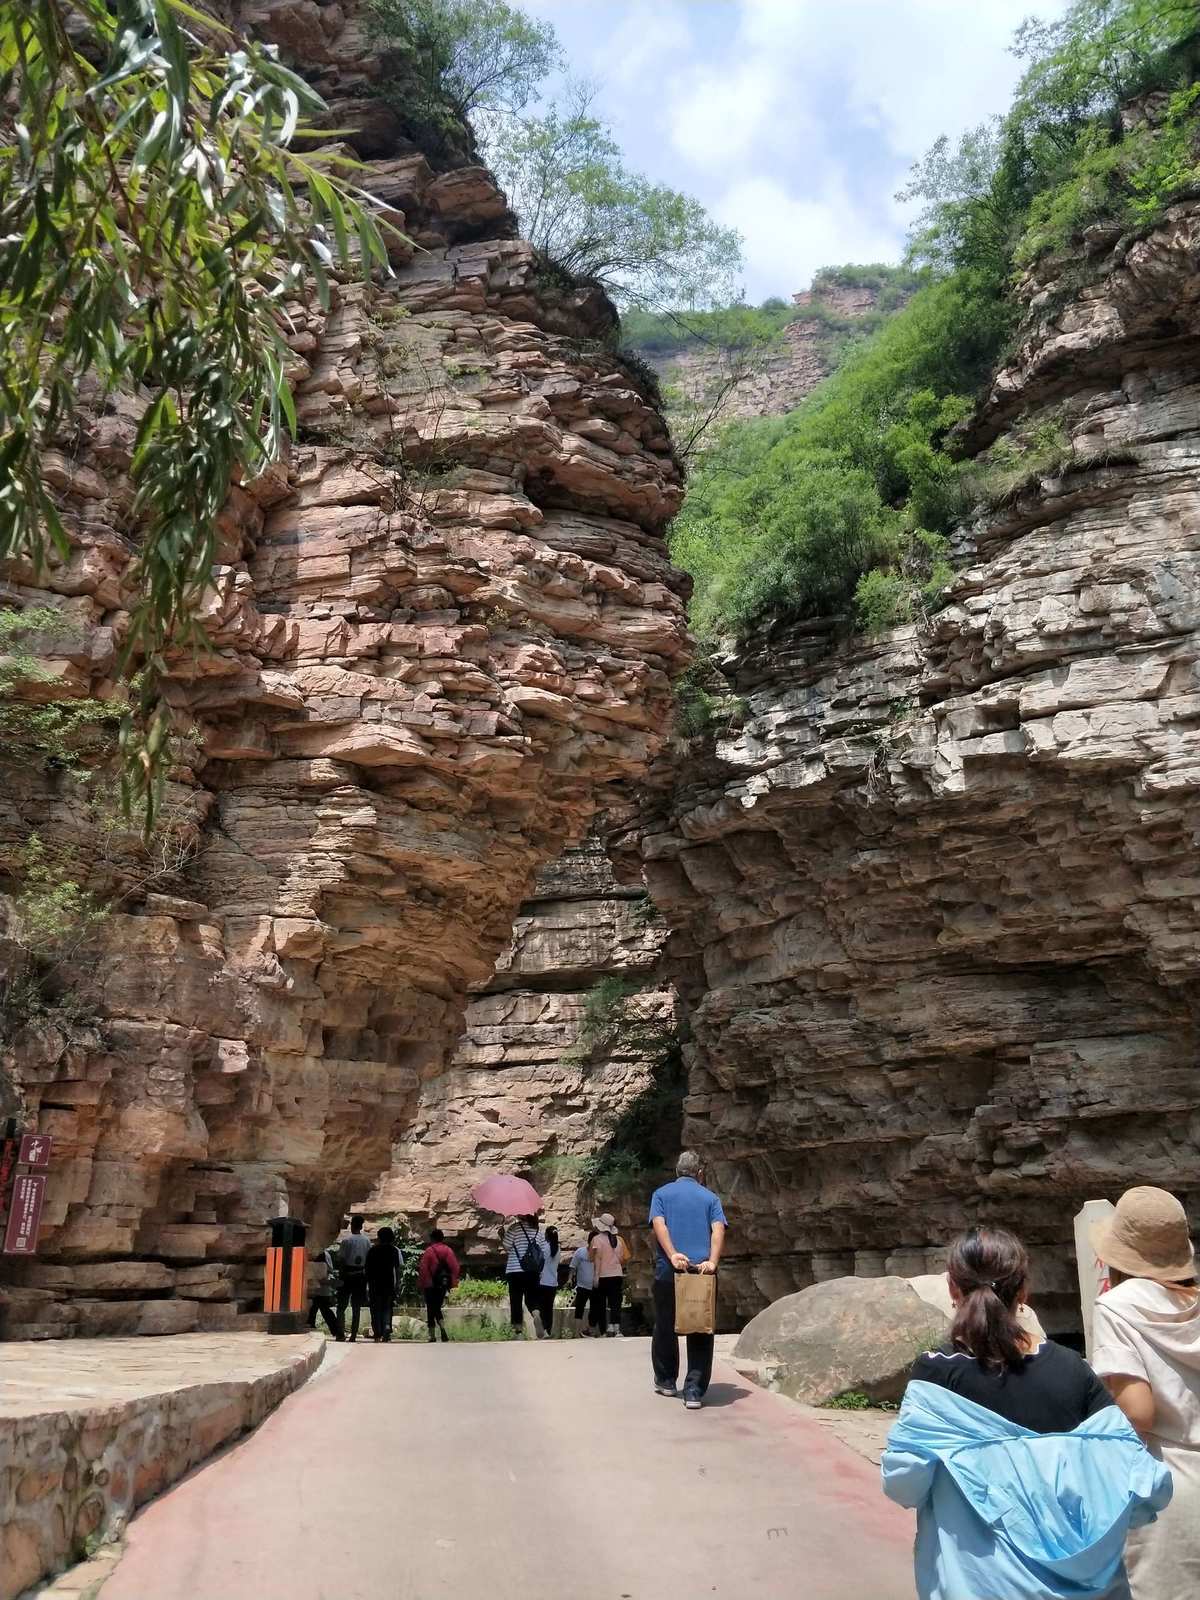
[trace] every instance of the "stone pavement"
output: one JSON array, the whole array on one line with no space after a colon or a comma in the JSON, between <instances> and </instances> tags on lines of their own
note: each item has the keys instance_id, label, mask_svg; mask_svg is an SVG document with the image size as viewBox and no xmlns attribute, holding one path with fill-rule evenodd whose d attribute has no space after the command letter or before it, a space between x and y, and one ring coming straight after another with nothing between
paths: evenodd
<instances>
[{"instance_id":1,"label":"stone pavement","mask_svg":"<svg viewBox=\"0 0 1200 1600\"><path fill-rule=\"evenodd\" d=\"M277 1338L262 1333L188 1334L160 1340L140 1338L0 1343L0 1600L6 1600L122 1530L131 1512L205 1459L223 1443L258 1424L275 1405L317 1369L325 1341L315 1334Z\"/></svg>"},{"instance_id":2,"label":"stone pavement","mask_svg":"<svg viewBox=\"0 0 1200 1600\"><path fill-rule=\"evenodd\" d=\"M385 1600L520 1600L558 1588L576 1600L694 1600L751 1595L762 1600L910 1600L912 1520L881 1495L877 1471L786 1399L753 1388L720 1362L706 1409L696 1412L652 1393L647 1340L339 1347L340 1358L248 1438L157 1500L131 1524L123 1557L100 1600Z\"/></svg>"}]
</instances>

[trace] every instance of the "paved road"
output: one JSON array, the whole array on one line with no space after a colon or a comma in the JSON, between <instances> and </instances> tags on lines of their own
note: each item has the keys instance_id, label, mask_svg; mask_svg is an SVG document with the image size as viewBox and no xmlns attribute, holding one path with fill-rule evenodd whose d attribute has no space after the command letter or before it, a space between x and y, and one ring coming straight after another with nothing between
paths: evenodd
<instances>
[{"instance_id":1,"label":"paved road","mask_svg":"<svg viewBox=\"0 0 1200 1600\"><path fill-rule=\"evenodd\" d=\"M911 1600L910 1518L882 1499L876 1469L776 1396L761 1392L718 1365L707 1407L696 1413L651 1391L647 1340L342 1347L339 1362L282 1405L257 1432L148 1506L130 1527L128 1550L100 1600L538 1600L551 1595L590 1600Z\"/></svg>"}]
</instances>

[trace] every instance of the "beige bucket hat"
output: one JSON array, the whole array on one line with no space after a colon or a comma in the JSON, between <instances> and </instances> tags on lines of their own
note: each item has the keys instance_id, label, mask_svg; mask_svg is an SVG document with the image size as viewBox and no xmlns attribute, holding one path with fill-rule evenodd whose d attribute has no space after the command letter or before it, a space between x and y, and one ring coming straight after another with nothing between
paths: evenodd
<instances>
[{"instance_id":1,"label":"beige bucket hat","mask_svg":"<svg viewBox=\"0 0 1200 1600\"><path fill-rule=\"evenodd\" d=\"M1167 1191L1151 1186L1140 1186L1128 1190L1122 1195L1111 1217L1091 1227L1090 1239L1097 1256L1104 1263L1126 1274L1170 1283L1189 1278L1195 1274L1196 1266L1186 1213L1180 1202Z\"/></svg>"}]
</instances>

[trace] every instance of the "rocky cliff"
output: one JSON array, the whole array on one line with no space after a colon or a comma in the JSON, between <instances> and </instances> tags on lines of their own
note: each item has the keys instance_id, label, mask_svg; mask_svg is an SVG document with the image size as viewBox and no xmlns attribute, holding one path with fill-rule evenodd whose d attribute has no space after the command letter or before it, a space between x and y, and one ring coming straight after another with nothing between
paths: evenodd
<instances>
[{"instance_id":1,"label":"rocky cliff","mask_svg":"<svg viewBox=\"0 0 1200 1600\"><path fill-rule=\"evenodd\" d=\"M834 268L818 275L813 287L792 295L796 316L760 349L731 348L723 344L719 333L712 338L698 336L675 350L633 346L657 371L685 438L697 421L715 406L714 423L739 418L782 415L796 408L835 367L840 349L861 330L860 325L872 323L883 298L889 306L902 302L903 293L890 284L884 296L879 284L843 281Z\"/></svg>"},{"instance_id":2,"label":"rocky cliff","mask_svg":"<svg viewBox=\"0 0 1200 1600\"><path fill-rule=\"evenodd\" d=\"M965 445L977 451L1007 436L1018 464L1028 428L1047 423L1065 439L1055 467L1020 473L958 535L959 572L946 607L924 624L869 643L822 624L757 641L725 667L741 709L728 728L696 743L654 797L640 833L645 882L673 929L667 952L692 1029L685 1137L705 1151L732 1220L728 1282L742 1316L789 1289L844 1272L919 1271L962 1224L987 1217L1016 1227L1035 1249L1037 1307L1053 1330L1076 1321L1070 1219L1082 1201L1145 1180L1200 1199L1200 1089L1195 1068L1200 938L1195 842L1200 821L1200 276L1200 206L1179 204L1153 233L1121 248L1096 229L1082 289L1068 294L1051 266L1026 286L1030 313L1025 340L996 380Z\"/></svg>"},{"instance_id":3,"label":"rocky cliff","mask_svg":"<svg viewBox=\"0 0 1200 1600\"><path fill-rule=\"evenodd\" d=\"M167 843L151 856L99 804L95 765L46 756L45 740L5 739L0 834L8 890L5 956L11 977L28 930L29 838L56 884L65 877L103 908L72 968L22 1010L9 983L3 1060L9 1106L56 1140L38 1261L4 1265L9 1335L220 1327L260 1297L264 1218L290 1210L323 1231L336 1211L367 1194L455 1042L471 987L487 983L538 867L586 829L603 785L641 774L669 722L669 677L686 656L682 581L667 563L661 531L680 500L679 478L661 416L602 342L614 314L597 293L548 287L487 174L475 167L434 171L376 90L380 67L351 6L288 0L241 13L315 81L367 166L361 181L386 203L414 246L395 246L392 278L342 286L330 314L298 305L294 341L300 437L283 466L230 498L204 620L211 651L172 660L167 695L191 738L172 777ZM38 665L8 671L10 704L74 701L103 717L115 694L113 654L125 623L133 542L126 471L140 397L88 423L71 454L51 463L73 549L45 578L11 570L2 597L9 612L58 607L66 622L23 641Z\"/></svg>"},{"instance_id":4,"label":"rocky cliff","mask_svg":"<svg viewBox=\"0 0 1200 1600\"><path fill-rule=\"evenodd\" d=\"M489 1168L528 1174L545 1198L544 1220L558 1224L565 1244L581 1239L591 1216L600 1208L621 1212L628 1188L641 1190L658 1169L652 1159L678 1137L677 1096L661 1092L673 1069L674 992L658 982L658 964L667 930L643 891L618 884L602 838L615 819L609 815L590 837L543 870L515 922L511 946L466 1011L465 1030L445 1072L426 1086L415 1121L394 1146L391 1170L363 1208L372 1217L401 1214L414 1229L436 1224L446 1229L474 1271L499 1267L497 1222L478 1213L469 1190Z\"/></svg>"}]
</instances>

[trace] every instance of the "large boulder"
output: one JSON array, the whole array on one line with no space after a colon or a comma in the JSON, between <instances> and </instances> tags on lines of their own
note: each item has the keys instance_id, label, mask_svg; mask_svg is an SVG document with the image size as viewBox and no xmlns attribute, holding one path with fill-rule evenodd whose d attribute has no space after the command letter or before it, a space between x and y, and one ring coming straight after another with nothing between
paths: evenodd
<instances>
[{"instance_id":1,"label":"large boulder","mask_svg":"<svg viewBox=\"0 0 1200 1600\"><path fill-rule=\"evenodd\" d=\"M950 1318L921 1298L903 1278L843 1278L825 1281L778 1300L751 1320L739 1337L734 1358L758 1364L764 1384L797 1400L818 1405L848 1391L859 1391L876 1401L900 1399L911 1365L918 1354L946 1340Z\"/></svg>"}]
</instances>

